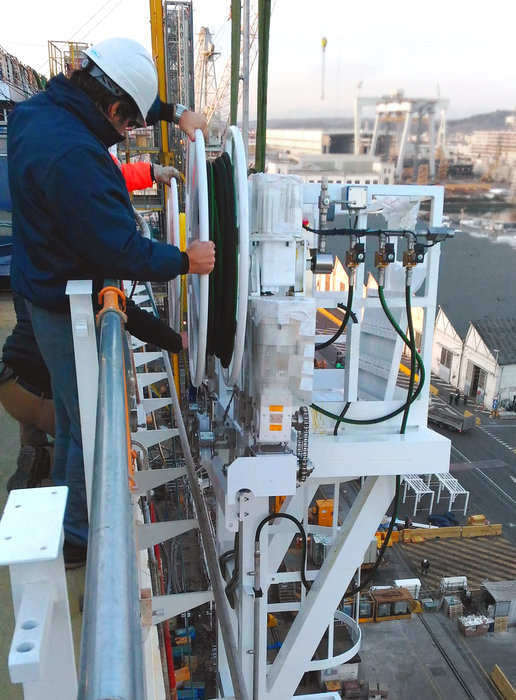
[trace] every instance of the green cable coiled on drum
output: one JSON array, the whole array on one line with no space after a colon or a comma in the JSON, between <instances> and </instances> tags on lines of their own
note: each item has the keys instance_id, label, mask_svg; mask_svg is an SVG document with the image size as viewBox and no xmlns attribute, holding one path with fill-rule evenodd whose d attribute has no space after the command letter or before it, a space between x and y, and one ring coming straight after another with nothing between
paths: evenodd
<instances>
[{"instance_id":1,"label":"green cable coiled on drum","mask_svg":"<svg viewBox=\"0 0 516 700\"><path fill-rule=\"evenodd\" d=\"M238 278L238 238L236 197L233 167L228 153L224 153L213 161L207 161L210 240L214 241L216 261L214 269L210 276L207 350L208 354L218 357L223 368L229 367L233 353L235 340Z\"/></svg>"}]
</instances>

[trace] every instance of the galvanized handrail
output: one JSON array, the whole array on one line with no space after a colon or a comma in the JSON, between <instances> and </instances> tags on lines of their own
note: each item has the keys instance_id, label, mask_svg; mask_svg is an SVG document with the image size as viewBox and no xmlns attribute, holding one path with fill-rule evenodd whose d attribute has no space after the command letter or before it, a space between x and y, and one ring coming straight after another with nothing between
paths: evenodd
<instances>
[{"instance_id":1,"label":"galvanized handrail","mask_svg":"<svg viewBox=\"0 0 516 700\"><path fill-rule=\"evenodd\" d=\"M115 698L119 700L140 700L145 698L136 549L128 473L129 456L128 423L124 358L124 320L117 306L105 307L100 320L99 369L99 384L91 509L89 516L88 560L86 573L79 681L78 700L101 700Z\"/></svg>"}]
</instances>

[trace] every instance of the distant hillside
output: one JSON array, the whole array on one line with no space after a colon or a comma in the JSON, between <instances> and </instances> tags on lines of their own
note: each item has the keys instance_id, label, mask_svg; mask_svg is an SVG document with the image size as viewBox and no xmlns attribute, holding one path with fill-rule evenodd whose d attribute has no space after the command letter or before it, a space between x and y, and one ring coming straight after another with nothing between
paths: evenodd
<instances>
[{"instance_id":1,"label":"distant hillside","mask_svg":"<svg viewBox=\"0 0 516 700\"><path fill-rule=\"evenodd\" d=\"M471 133L478 130L486 130L499 131L507 129L505 118L513 113L509 110L497 110L492 112L454 120L447 120L448 133ZM267 124L268 128L281 129L353 129L354 123L353 118L349 117L336 118L320 117L322 118L269 119ZM374 120L368 119L369 128L372 128ZM256 122L252 122L251 128L256 128Z\"/></svg>"},{"instance_id":2,"label":"distant hillside","mask_svg":"<svg viewBox=\"0 0 516 700\"><path fill-rule=\"evenodd\" d=\"M354 123L353 118L346 117L338 118L320 117L322 118L299 118L293 119L283 118L269 119L267 123L268 128L281 129L337 129L341 128L346 130L353 129ZM257 126L255 121L252 129Z\"/></svg>"},{"instance_id":3,"label":"distant hillside","mask_svg":"<svg viewBox=\"0 0 516 700\"><path fill-rule=\"evenodd\" d=\"M471 117L455 120L448 120L447 125L448 131L454 133L458 132L467 133L471 133L474 131L502 131L508 129L505 123L506 117L510 116L513 112L505 110L498 110L493 112L471 116Z\"/></svg>"}]
</instances>

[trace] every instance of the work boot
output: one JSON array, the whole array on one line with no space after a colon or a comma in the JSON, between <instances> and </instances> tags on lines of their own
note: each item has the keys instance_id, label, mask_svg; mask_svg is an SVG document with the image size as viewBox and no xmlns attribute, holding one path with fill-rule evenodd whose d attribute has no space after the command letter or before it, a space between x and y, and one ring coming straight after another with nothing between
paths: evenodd
<instances>
[{"instance_id":1,"label":"work boot","mask_svg":"<svg viewBox=\"0 0 516 700\"><path fill-rule=\"evenodd\" d=\"M17 469L13 475L9 478L6 488L8 493L14 489L34 488L40 485L43 480L49 477L51 468L49 452L45 447L35 447L31 445L23 445L20 450L17 461Z\"/></svg>"},{"instance_id":2,"label":"work boot","mask_svg":"<svg viewBox=\"0 0 516 700\"><path fill-rule=\"evenodd\" d=\"M79 568L86 564L87 556L87 545L81 545L75 544L65 539L63 547L63 554L65 566L67 570Z\"/></svg>"}]
</instances>

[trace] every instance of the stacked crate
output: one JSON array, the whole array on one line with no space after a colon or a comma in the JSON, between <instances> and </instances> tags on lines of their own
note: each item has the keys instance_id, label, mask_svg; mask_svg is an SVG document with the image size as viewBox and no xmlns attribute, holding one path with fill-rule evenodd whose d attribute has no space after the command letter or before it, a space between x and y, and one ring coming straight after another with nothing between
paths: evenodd
<instances>
[{"instance_id":1,"label":"stacked crate","mask_svg":"<svg viewBox=\"0 0 516 700\"><path fill-rule=\"evenodd\" d=\"M448 616L453 619L457 618L463 615L463 607L462 603L458 597L454 596L445 596L443 602L443 606L444 610Z\"/></svg>"},{"instance_id":2,"label":"stacked crate","mask_svg":"<svg viewBox=\"0 0 516 700\"><path fill-rule=\"evenodd\" d=\"M360 697L361 691L361 686L359 680L351 680L347 681L342 681L342 698L351 698Z\"/></svg>"},{"instance_id":3,"label":"stacked crate","mask_svg":"<svg viewBox=\"0 0 516 700\"><path fill-rule=\"evenodd\" d=\"M489 625L493 622L493 620L482 615L471 615L458 618L458 627L462 634L467 637L477 637L486 635L489 629Z\"/></svg>"},{"instance_id":4,"label":"stacked crate","mask_svg":"<svg viewBox=\"0 0 516 700\"><path fill-rule=\"evenodd\" d=\"M373 682L369 684L369 690L368 695L370 700L382 700L388 698L388 687L387 683L381 682Z\"/></svg>"},{"instance_id":5,"label":"stacked crate","mask_svg":"<svg viewBox=\"0 0 516 700\"><path fill-rule=\"evenodd\" d=\"M507 631L508 627L508 617L506 616L499 616L494 619L494 632L498 632Z\"/></svg>"}]
</instances>

